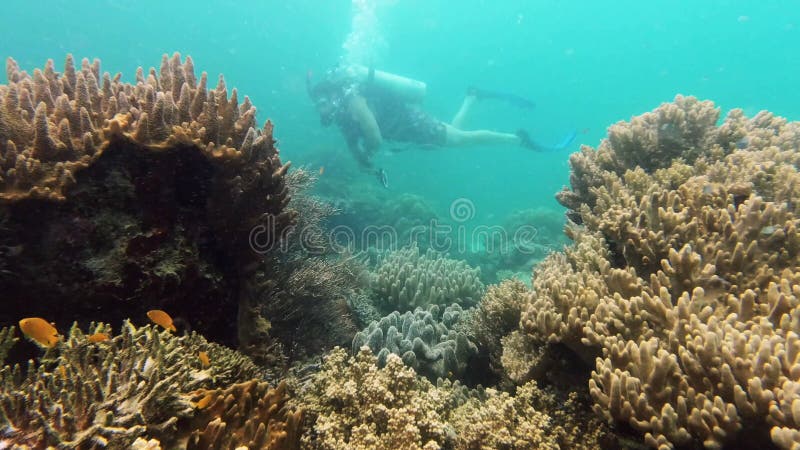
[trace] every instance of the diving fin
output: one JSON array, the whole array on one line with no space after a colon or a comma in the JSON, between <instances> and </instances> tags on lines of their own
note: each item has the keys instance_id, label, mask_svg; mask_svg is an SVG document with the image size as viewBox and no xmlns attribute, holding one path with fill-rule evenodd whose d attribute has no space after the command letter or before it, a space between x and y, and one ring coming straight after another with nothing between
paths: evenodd
<instances>
[{"instance_id":1,"label":"diving fin","mask_svg":"<svg viewBox=\"0 0 800 450\"><path fill-rule=\"evenodd\" d=\"M506 102L513 106L524 109L535 109L535 102L515 94L481 89L474 86L470 86L467 91L467 95L473 95L479 99L498 99Z\"/></svg>"}]
</instances>

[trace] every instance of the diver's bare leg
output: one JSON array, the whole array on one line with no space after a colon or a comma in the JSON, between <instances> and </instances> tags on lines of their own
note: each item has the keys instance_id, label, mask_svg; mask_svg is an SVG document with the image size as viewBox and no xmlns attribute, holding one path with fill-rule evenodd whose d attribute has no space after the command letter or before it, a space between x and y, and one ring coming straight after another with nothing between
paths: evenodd
<instances>
[{"instance_id":1,"label":"diver's bare leg","mask_svg":"<svg viewBox=\"0 0 800 450\"><path fill-rule=\"evenodd\" d=\"M454 117L451 123L452 126L458 129L463 129L463 124L472 106L478 98L474 95L467 95L464 99L461 106L459 110Z\"/></svg>"},{"instance_id":2,"label":"diver's bare leg","mask_svg":"<svg viewBox=\"0 0 800 450\"><path fill-rule=\"evenodd\" d=\"M451 125L445 124L446 132L446 140L445 145L449 147L459 147L483 144L489 145L493 144L498 145L521 145L521 138L516 134L497 132L489 130L481 130L467 131L459 129Z\"/></svg>"}]
</instances>

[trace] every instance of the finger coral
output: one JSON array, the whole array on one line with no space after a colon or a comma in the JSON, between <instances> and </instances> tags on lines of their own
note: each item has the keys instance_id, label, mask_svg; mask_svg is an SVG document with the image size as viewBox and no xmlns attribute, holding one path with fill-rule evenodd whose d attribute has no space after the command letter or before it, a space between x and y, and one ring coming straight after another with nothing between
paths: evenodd
<instances>
[{"instance_id":1,"label":"finger coral","mask_svg":"<svg viewBox=\"0 0 800 450\"><path fill-rule=\"evenodd\" d=\"M434 381L438 378L456 378L463 374L469 364L469 359L477 353L477 347L469 340L464 332L456 331L455 327L465 314L458 304L442 309L437 305L432 305L426 310L418 307L414 312L407 311L403 315L396 311L378 321L373 322L364 330L356 334L352 343L353 354L358 354L362 346L367 346L377 357L379 367L386 365L388 356L392 354L400 356L403 362L420 374Z\"/></svg>"},{"instance_id":2,"label":"finger coral","mask_svg":"<svg viewBox=\"0 0 800 450\"><path fill-rule=\"evenodd\" d=\"M643 434L648 445L660 448L697 444L716 449L735 441L747 446L792 448L800 425L791 409L800 402L797 389L800 322L800 239L797 216L798 155L800 151L800 125L763 112L749 120L737 109L717 126L718 111L711 103L680 96L649 114L613 126L597 151L586 147L571 157L573 187L558 196L578 225L567 228L573 244L566 252L549 256L535 271L532 294L523 311L519 330L504 341L511 345L504 357L517 374L525 374L520 358L537 352L536 346L559 343L589 362L597 356L589 387L597 412L609 420L624 422Z\"/></svg>"},{"instance_id":3,"label":"finger coral","mask_svg":"<svg viewBox=\"0 0 800 450\"><path fill-rule=\"evenodd\" d=\"M164 309L216 341L234 345L237 339L254 341L259 316L245 292L262 256L252 248L252 230L261 225L269 231L258 235L259 248L272 245L294 218L285 208L290 196L284 179L289 166L281 161L272 134L272 124L256 125L256 110L246 96L242 102L236 89L229 90L222 76L212 88L205 73L196 76L192 59L163 56L160 69L138 70L134 83L123 83L121 75L101 73L99 60L78 64L68 55L63 72L57 72L52 61L28 75L10 58L7 65L8 84L0 86L0 229L0 249L6 249L0 285L10 302L9 311L23 311L32 316L58 311L51 319L61 324L102 318L117 325L150 309ZM230 317L239 317L239 329L228 326ZM15 318L0 315L5 324Z\"/></svg>"},{"instance_id":4,"label":"finger coral","mask_svg":"<svg viewBox=\"0 0 800 450\"><path fill-rule=\"evenodd\" d=\"M105 341L94 343L74 325L65 341L43 355L40 361L30 361L26 370L19 366L5 366L0 373L0 439L13 446L75 448L128 448L138 438L158 439L162 444L169 447L193 431L185 424L195 417L195 411L188 397L190 391L201 388L211 389L258 377L262 374L245 356L206 341L197 334L178 337L150 326L136 328L127 321L119 334ZM111 332L107 325L100 324L91 326L89 334ZM210 365L204 368L197 355L200 350L208 352Z\"/></svg>"},{"instance_id":5,"label":"finger coral","mask_svg":"<svg viewBox=\"0 0 800 450\"><path fill-rule=\"evenodd\" d=\"M433 304L446 305L453 303L468 305L478 302L485 288L479 278L479 269L473 269L463 262L450 259L432 251L422 255L417 247L409 247L391 252L383 259L375 271L371 285L373 290L378 297L378 307L387 313L395 310L401 312L410 311L417 307L426 307Z\"/></svg>"}]
</instances>

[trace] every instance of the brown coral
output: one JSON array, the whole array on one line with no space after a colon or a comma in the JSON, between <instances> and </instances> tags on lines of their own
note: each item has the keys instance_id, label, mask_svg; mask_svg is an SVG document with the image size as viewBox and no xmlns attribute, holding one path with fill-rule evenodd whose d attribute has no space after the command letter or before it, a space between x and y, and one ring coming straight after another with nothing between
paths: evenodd
<instances>
[{"instance_id":1,"label":"brown coral","mask_svg":"<svg viewBox=\"0 0 800 450\"><path fill-rule=\"evenodd\" d=\"M189 438L186 446L186 450L232 450L243 446L249 449L290 450L299 448L302 411L291 411L287 404L289 398L286 391L286 385L282 382L272 389L268 383L252 380L248 382L233 385L225 389L209 390L199 390L193 393L192 397L200 409L193 421L192 428L196 429Z\"/></svg>"},{"instance_id":2,"label":"brown coral","mask_svg":"<svg viewBox=\"0 0 800 450\"><path fill-rule=\"evenodd\" d=\"M120 75L101 74L98 62L83 61L79 69L68 56L63 73L56 73L52 61L32 75L22 72L12 59L7 64L8 85L0 86L0 228L0 249L10 248L0 273L0 286L16 310L39 316L57 310L59 323L101 318L116 324L154 308L166 309L217 341L234 344L238 338L247 349L265 343L259 329L259 309L249 289L262 257L251 248L251 231L257 226L268 226L269 233L259 235L261 246L275 244L293 218L285 209L289 197L284 178L289 165L281 163L269 120L259 128L249 98L240 103L236 89L229 91L222 76L211 90L205 72L197 79L191 58L164 55L160 69L138 70L134 84L122 83ZM238 314L239 328L232 329L227 322ZM12 323L16 318L2 315L1 323Z\"/></svg>"},{"instance_id":3,"label":"brown coral","mask_svg":"<svg viewBox=\"0 0 800 450\"><path fill-rule=\"evenodd\" d=\"M792 406L798 404L798 340L800 247L795 187L800 180L797 163L800 146L800 126L763 112L750 120L734 109L720 126L716 126L716 111L710 103L679 96L676 101L634 120L614 126L596 152L586 147L571 157L573 189L558 196L580 227L568 228L574 244L565 254L551 255L538 269L533 281L534 294L522 314L519 331L506 340L509 366L518 374L529 374L514 357L535 353L545 343L562 343L587 360L600 353L589 384L597 412L610 420L623 421L642 433L650 446L664 448L696 442L712 449L744 437L749 445L761 446L769 439L783 448L792 447L798 426Z\"/></svg>"}]
</instances>

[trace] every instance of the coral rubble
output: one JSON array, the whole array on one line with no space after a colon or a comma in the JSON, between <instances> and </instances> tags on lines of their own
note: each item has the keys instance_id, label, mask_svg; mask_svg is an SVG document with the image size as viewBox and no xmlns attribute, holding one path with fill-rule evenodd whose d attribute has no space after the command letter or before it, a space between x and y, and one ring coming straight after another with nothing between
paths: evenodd
<instances>
[{"instance_id":1,"label":"coral rubble","mask_svg":"<svg viewBox=\"0 0 800 450\"><path fill-rule=\"evenodd\" d=\"M800 126L763 111L750 120L735 109L717 126L719 111L711 103L681 96L650 113L613 126L597 150L585 147L571 157L572 187L557 196L577 224L567 230L574 243L566 252L549 256L534 273L533 292L523 311L519 329L508 338L505 359L518 375L527 373L520 365L538 352L537 347L559 343L586 361L596 361L589 385L596 411L609 420L623 422L644 435L647 445L660 448L690 445L719 448L732 443L761 447L773 444L785 449L795 446L800 424L792 412L800 402L798 395L800 340L800 246L796 187L800 181Z\"/></svg>"},{"instance_id":2,"label":"coral rubble","mask_svg":"<svg viewBox=\"0 0 800 450\"><path fill-rule=\"evenodd\" d=\"M352 343L353 353L357 354L364 345L377 355L379 366L384 366L390 353L399 356L405 364L434 381L438 378L458 378L464 373L471 357L477 353L477 348L467 337L465 333L456 331L455 327L464 314L459 305L455 304L442 309L437 305L431 305L427 309L417 308L414 312L408 311L402 314L396 311L378 321L373 322L364 330L356 334Z\"/></svg>"}]
</instances>

